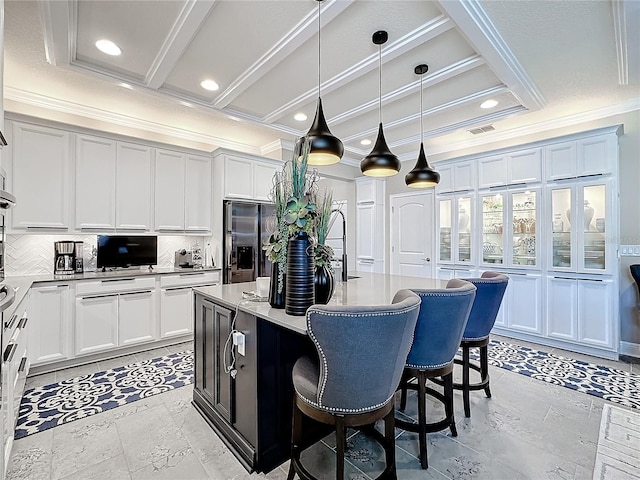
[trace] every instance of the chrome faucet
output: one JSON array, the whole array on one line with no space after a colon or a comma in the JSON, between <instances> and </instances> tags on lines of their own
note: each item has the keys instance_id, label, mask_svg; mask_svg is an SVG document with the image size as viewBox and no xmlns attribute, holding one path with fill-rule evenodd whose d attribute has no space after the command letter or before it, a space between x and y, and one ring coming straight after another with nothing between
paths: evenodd
<instances>
[{"instance_id":1,"label":"chrome faucet","mask_svg":"<svg viewBox=\"0 0 640 480\"><path fill-rule=\"evenodd\" d=\"M342 266L342 281L346 282L348 280L347 267L347 253L346 230L346 220L343 212L339 209L334 209L331 213L338 213L342 216L343 236L343 243Z\"/></svg>"}]
</instances>

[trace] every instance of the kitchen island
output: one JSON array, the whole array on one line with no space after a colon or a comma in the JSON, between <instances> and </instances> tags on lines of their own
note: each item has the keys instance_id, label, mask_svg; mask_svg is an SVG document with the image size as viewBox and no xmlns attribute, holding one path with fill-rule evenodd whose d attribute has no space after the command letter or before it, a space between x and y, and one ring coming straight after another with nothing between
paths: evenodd
<instances>
[{"instance_id":1,"label":"kitchen island","mask_svg":"<svg viewBox=\"0 0 640 480\"><path fill-rule=\"evenodd\" d=\"M248 470L268 472L289 458L293 396L291 371L296 360L303 354L315 355L315 348L306 334L306 317L287 315L284 310L271 308L268 302L252 300L250 293L256 290L255 282L194 288L195 318L194 332L195 380L193 399L194 405ZM359 273L360 277L338 284L329 305L366 305L389 304L397 291L404 288L444 288L446 281L431 279L367 273ZM309 442L319 438L325 432L309 424Z\"/></svg>"}]
</instances>

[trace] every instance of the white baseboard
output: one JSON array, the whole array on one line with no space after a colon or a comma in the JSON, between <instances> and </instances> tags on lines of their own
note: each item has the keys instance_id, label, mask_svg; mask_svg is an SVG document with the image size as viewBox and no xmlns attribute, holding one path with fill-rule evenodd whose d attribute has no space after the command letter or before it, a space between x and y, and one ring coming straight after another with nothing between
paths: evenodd
<instances>
[{"instance_id":1,"label":"white baseboard","mask_svg":"<svg viewBox=\"0 0 640 480\"><path fill-rule=\"evenodd\" d=\"M640 344L629 342L624 341L620 341L620 345L619 354L621 355L625 355L640 358Z\"/></svg>"}]
</instances>

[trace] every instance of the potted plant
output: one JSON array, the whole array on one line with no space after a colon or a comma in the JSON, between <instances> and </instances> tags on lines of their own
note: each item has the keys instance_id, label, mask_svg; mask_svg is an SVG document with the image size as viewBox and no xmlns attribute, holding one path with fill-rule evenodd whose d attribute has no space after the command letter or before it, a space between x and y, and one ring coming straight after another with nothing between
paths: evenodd
<instances>
[{"instance_id":1,"label":"potted plant","mask_svg":"<svg viewBox=\"0 0 640 480\"><path fill-rule=\"evenodd\" d=\"M273 179L274 184L271 195L275 208L275 213L273 218L273 222L270 226L271 234L262 247L266 252L267 259L272 262L272 268L269 301L272 307L279 308L284 308L285 304L285 278L287 255L287 245L289 238L289 227L285 220L285 216L287 212L287 199L290 195L289 189L284 177L283 172L276 172Z\"/></svg>"},{"instance_id":2,"label":"potted plant","mask_svg":"<svg viewBox=\"0 0 640 480\"><path fill-rule=\"evenodd\" d=\"M334 291L335 285L333 268L331 262L334 256L334 252L332 247L326 244L327 236L335 219L332 215L333 205L332 190L325 190L323 198L318 204L318 209L316 221L316 232L317 240L314 253L315 265L314 280L316 303L324 304L328 303Z\"/></svg>"}]
</instances>

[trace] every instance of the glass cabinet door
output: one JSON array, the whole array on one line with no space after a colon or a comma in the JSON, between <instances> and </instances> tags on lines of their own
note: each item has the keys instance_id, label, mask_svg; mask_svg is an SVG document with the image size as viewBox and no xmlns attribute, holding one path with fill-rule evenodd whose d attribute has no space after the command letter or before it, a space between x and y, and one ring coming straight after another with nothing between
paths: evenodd
<instances>
[{"instance_id":1,"label":"glass cabinet door","mask_svg":"<svg viewBox=\"0 0 640 480\"><path fill-rule=\"evenodd\" d=\"M578 212L582 220L578 226L583 234L583 256L582 261L585 270L605 270L607 266L606 263L606 206L606 187L603 183L599 185L591 185L583 187L581 193L578 197L582 203L581 211Z\"/></svg>"},{"instance_id":2,"label":"glass cabinet door","mask_svg":"<svg viewBox=\"0 0 640 480\"><path fill-rule=\"evenodd\" d=\"M471 237L473 212L471 206L471 197L460 197L458 200L457 222L458 230L457 255L456 262L463 263L471 263L471 258L472 241Z\"/></svg>"},{"instance_id":3,"label":"glass cabinet door","mask_svg":"<svg viewBox=\"0 0 640 480\"><path fill-rule=\"evenodd\" d=\"M573 197L571 188L559 188L551 190L551 225L552 239L551 264L554 269L565 269L570 270L575 268L572 252L573 253L575 239L571 231L571 225L573 221L571 214L572 199Z\"/></svg>"},{"instance_id":4,"label":"glass cabinet door","mask_svg":"<svg viewBox=\"0 0 640 480\"><path fill-rule=\"evenodd\" d=\"M538 263L536 231L538 199L539 193L534 190L528 190L523 192L515 192L511 193L511 217L510 222L512 243L511 262L513 266L524 266L535 267Z\"/></svg>"},{"instance_id":5,"label":"glass cabinet door","mask_svg":"<svg viewBox=\"0 0 640 480\"><path fill-rule=\"evenodd\" d=\"M489 264L504 264L504 208L503 195L499 193L480 196L481 200L482 210L481 214L482 242L482 263Z\"/></svg>"},{"instance_id":6,"label":"glass cabinet door","mask_svg":"<svg viewBox=\"0 0 640 480\"><path fill-rule=\"evenodd\" d=\"M439 261L446 262L452 262L452 230L451 232L452 220L451 216L452 210L452 199L448 199L444 200L439 200Z\"/></svg>"}]
</instances>

